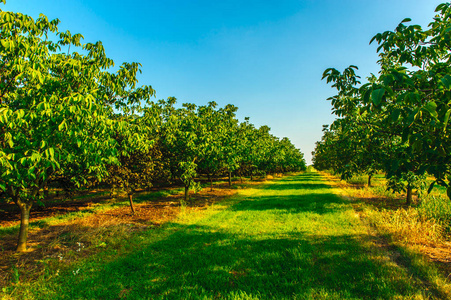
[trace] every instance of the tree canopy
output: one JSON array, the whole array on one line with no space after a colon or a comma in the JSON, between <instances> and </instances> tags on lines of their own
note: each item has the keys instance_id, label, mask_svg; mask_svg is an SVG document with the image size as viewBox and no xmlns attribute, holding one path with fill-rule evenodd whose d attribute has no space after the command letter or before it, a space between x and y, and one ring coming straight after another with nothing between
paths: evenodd
<instances>
[{"instance_id":1,"label":"tree canopy","mask_svg":"<svg viewBox=\"0 0 451 300\"><path fill-rule=\"evenodd\" d=\"M269 127L254 128L247 120L241 124L235 116L237 108L231 104L219 109L214 101L203 106L187 103L178 108L175 98L153 102L155 92L150 85L138 86L137 74L142 71L140 63L123 63L113 72L114 63L106 54L101 42L83 44L83 35L58 30L59 19L49 20L44 14L35 20L27 15L0 10L0 188L21 210L21 223L17 251L25 251L30 211L34 203L42 201L44 196L42 192L48 185L64 181L74 187L90 187L104 181L112 188L121 189L127 193L133 210L132 194L137 190L149 187L156 181L173 182L179 180L185 187L186 201L190 188L197 187L196 179L201 173L210 176L234 172L249 173L259 170L270 172L296 171L306 169L303 154L286 138L281 140L269 133Z\"/></svg>"},{"instance_id":2,"label":"tree canopy","mask_svg":"<svg viewBox=\"0 0 451 300\"><path fill-rule=\"evenodd\" d=\"M378 75L369 75L365 84L360 85L359 78L355 73L357 67L351 66L342 72L329 67L322 76L338 90L338 94L330 98L333 108L333 113L339 117L325 134L322 141L318 143L314 153L316 166L321 168L329 167L342 174L365 172L366 167L361 164L360 155L352 156L348 162L341 159L337 163L330 161L337 149L346 149L350 147L359 153L375 153L364 159L366 164L372 165L371 169L383 170L389 179L406 182L407 200L411 197L411 189L415 182L427 173L436 177L435 182L448 188L448 195L451 196L450 177L450 130L449 117L451 113L451 67L450 63L451 45L450 21L451 7L449 3L443 3L436 7L436 15L425 31L420 25L406 25L412 20L405 18L394 30L379 33L372 38L370 43L378 42L379 62L380 70ZM369 144L374 151L363 151ZM356 130L367 135L355 134ZM331 153L325 144L331 145Z\"/></svg>"}]
</instances>

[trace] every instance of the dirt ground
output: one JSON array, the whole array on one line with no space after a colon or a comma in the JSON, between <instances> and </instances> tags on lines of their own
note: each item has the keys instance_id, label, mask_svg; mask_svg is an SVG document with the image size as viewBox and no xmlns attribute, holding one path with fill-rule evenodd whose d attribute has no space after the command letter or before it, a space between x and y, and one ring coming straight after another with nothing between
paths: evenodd
<instances>
[{"instance_id":1,"label":"dirt ground","mask_svg":"<svg viewBox=\"0 0 451 300\"><path fill-rule=\"evenodd\" d=\"M20 279L33 278L42 274L42 265L51 258L56 259L64 257L67 262L71 252L77 252L84 256L88 256L100 250L102 245L94 245L93 237L97 235L107 236L119 231L131 231L144 230L157 227L166 222L173 220L180 213L180 200L184 195L178 194L133 205L136 213L132 214L129 205L91 214L82 218L76 218L49 226L45 225L31 228L28 235L28 250L24 253L16 253L17 233L3 236L0 244L1 248L0 263L0 286L5 286L14 281L18 275L16 270L20 270ZM102 196L93 192L93 196L87 195L82 199L61 202L53 201L44 207L33 207L30 217L30 222L42 220L46 218L89 209L104 202L111 201L110 196ZM190 194L190 200L186 205L185 211L193 211L202 209L236 193L237 189L230 189L226 184L216 185L212 192L209 187L196 194ZM0 206L0 227L8 227L19 224L20 214L12 203Z\"/></svg>"}]
</instances>

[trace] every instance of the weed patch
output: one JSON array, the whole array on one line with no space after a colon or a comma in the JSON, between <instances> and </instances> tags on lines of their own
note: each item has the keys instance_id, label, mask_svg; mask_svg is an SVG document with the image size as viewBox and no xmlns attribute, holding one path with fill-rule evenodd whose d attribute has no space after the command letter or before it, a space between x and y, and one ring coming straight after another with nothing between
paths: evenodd
<instances>
[{"instance_id":1,"label":"weed patch","mask_svg":"<svg viewBox=\"0 0 451 300\"><path fill-rule=\"evenodd\" d=\"M386 191L383 178L379 178L372 187L356 188L328 174L323 175L332 180L334 186L339 187L338 192L351 201L356 211L372 226L376 229L378 234L387 237L391 245L397 245L398 249L407 253L422 253L429 261L433 261L446 278L451 274L451 249L450 236L451 204L443 195L443 191L437 189L430 195L416 201L420 204L409 206L404 205L405 201L401 195ZM418 254L412 254L418 264L422 264Z\"/></svg>"}]
</instances>

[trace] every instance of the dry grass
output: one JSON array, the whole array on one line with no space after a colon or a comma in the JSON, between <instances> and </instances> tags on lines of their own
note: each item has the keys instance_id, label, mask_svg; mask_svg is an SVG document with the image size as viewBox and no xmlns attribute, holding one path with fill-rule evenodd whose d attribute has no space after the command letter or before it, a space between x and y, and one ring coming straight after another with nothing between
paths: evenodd
<instances>
[{"instance_id":1,"label":"dry grass","mask_svg":"<svg viewBox=\"0 0 451 300\"><path fill-rule=\"evenodd\" d=\"M369 188L362 185L350 184L345 182L334 176L327 173L321 173L330 180L336 191L344 197L353 201L354 208L361 218L365 220L380 234L389 238L389 243L397 245L401 245L413 251L418 251L428 258L429 261L435 262L445 275L445 277L451 276L451 239L449 231L449 225L437 219L426 216L422 210L422 206L416 207L409 207L404 204L404 195L388 195L384 191L384 187Z\"/></svg>"},{"instance_id":2,"label":"dry grass","mask_svg":"<svg viewBox=\"0 0 451 300\"><path fill-rule=\"evenodd\" d=\"M427 245L428 244L444 243L446 239L446 232L442 225L431 219L427 219L420 217L417 210L413 208L400 208L396 210L377 210L369 209L365 210L365 214L372 225L393 236L397 240L403 243Z\"/></svg>"}]
</instances>

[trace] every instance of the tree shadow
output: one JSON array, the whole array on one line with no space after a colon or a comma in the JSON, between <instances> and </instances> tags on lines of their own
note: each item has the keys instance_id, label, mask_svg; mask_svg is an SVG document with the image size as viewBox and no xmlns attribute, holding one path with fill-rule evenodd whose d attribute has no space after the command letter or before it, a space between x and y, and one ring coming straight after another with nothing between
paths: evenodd
<instances>
[{"instance_id":1,"label":"tree shadow","mask_svg":"<svg viewBox=\"0 0 451 300\"><path fill-rule=\"evenodd\" d=\"M313 183L309 182L303 183L299 183L299 181L293 181L292 183L288 183L288 184L284 182L284 184L274 184L269 187L264 188L265 190L269 190L280 191L296 189L301 190L316 190L327 189L331 186L323 183Z\"/></svg>"},{"instance_id":2,"label":"tree shadow","mask_svg":"<svg viewBox=\"0 0 451 300\"><path fill-rule=\"evenodd\" d=\"M331 193L326 193L322 194L309 194L293 196L271 196L259 197L258 199L244 200L232 206L230 210L237 211L253 211L276 210L283 210L289 213L312 212L319 214L325 214L347 209L343 204L345 204L344 200Z\"/></svg>"},{"instance_id":3,"label":"tree shadow","mask_svg":"<svg viewBox=\"0 0 451 300\"><path fill-rule=\"evenodd\" d=\"M252 234L238 233L216 226L167 223L163 230L143 231L130 236L130 241L124 241L123 247L112 248L91 257L82 264L70 268L48 281L48 287L34 291L36 298L69 299L235 299L285 299L352 298L389 299L419 296L441 298L447 298L429 278L425 270L415 264L407 254L394 248L388 250L379 246L372 235L352 234L341 235L305 234L297 232L286 232L278 234ZM279 210L289 213L310 212L321 214L337 212L346 208L348 202L325 189L319 175L306 174L290 178L284 178L271 185L261 187L264 196L250 196L228 208L227 213L248 211ZM303 194L276 195L285 190L289 192L307 184L304 179L317 187L302 190Z\"/></svg>"},{"instance_id":4,"label":"tree shadow","mask_svg":"<svg viewBox=\"0 0 451 300\"><path fill-rule=\"evenodd\" d=\"M151 243L126 255L121 255L97 268L96 260L103 259L99 257L79 267L80 277L75 270L68 271L72 283L67 284L67 278L54 281L55 297L60 299L73 298L116 298L139 299L144 298L163 299L232 298L237 295L244 295L263 299L314 298L324 298L324 294L336 298L353 298L390 299L418 294L441 297L434 284L428 281L426 275L410 266L400 265L393 260L381 258L381 252L373 246L369 236L353 235L329 236L305 236L301 234L293 234L280 238L253 238L219 231L215 228L195 225L184 227L174 224L170 226L174 233L159 241Z\"/></svg>"},{"instance_id":5,"label":"tree shadow","mask_svg":"<svg viewBox=\"0 0 451 300\"><path fill-rule=\"evenodd\" d=\"M251 196L245 198L230 209L236 211L245 211L280 210L284 210L288 212L295 213L311 211L319 214L323 214L336 211L339 209L345 209L344 204L350 203L330 191L330 186L326 184L320 175L313 173L305 173L294 177L284 178L277 181L270 185L265 185L260 188L266 195L253 197Z\"/></svg>"}]
</instances>

